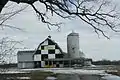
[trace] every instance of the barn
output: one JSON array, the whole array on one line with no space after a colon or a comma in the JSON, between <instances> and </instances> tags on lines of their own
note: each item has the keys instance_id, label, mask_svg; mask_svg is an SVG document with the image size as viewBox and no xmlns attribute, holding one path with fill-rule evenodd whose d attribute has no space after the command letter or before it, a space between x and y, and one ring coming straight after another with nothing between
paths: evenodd
<instances>
[{"instance_id":1,"label":"barn","mask_svg":"<svg viewBox=\"0 0 120 80\"><path fill-rule=\"evenodd\" d=\"M38 67L36 68L41 67L48 67L46 66L54 64L50 61L48 62L49 61L44 61L48 59L48 60L51 59L59 59L64 57L64 54L62 50L59 46L55 41L51 39L51 36L47 36L49 37L46 39L41 43L39 45L34 55L34 59L35 67Z\"/></svg>"}]
</instances>

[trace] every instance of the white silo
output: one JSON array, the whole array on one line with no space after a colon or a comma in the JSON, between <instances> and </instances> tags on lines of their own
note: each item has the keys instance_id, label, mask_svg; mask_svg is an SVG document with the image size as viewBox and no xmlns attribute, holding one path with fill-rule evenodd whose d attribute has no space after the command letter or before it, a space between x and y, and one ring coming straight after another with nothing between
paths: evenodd
<instances>
[{"instance_id":1,"label":"white silo","mask_svg":"<svg viewBox=\"0 0 120 80\"><path fill-rule=\"evenodd\" d=\"M67 37L67 48L68 54L70 58L80 58L79 49L79 34L74 32L70 33Z\"/></svg>"}]
</instances>

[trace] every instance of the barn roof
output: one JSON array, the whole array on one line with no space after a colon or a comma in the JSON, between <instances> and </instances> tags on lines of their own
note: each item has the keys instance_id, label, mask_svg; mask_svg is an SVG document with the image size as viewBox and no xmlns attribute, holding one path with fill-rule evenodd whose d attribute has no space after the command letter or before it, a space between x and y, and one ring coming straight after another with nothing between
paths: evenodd
<instances>
[{"instance_id":1,"label":"barn roof","mask_svg":"<svg viewBox=\"0 0 120 80\"><path fill-rule=\"evenodd\" d=\"M60 47L54 40L53 41L49 35L48 38L47 38L42 42L40 43L37 49L38 50L41 45L46 41L49 40L53 43L59 48L61 53L63 53L62 49Z\"/></svg>"}]
</instances>

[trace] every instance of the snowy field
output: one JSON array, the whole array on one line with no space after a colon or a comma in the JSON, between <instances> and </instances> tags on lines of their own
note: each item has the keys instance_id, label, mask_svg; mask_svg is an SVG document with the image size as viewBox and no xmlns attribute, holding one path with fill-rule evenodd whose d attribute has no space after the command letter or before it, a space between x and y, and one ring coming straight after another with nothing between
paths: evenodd
<instances>
[{"instance_id":1,"label":"snowy field","mask_svg":"<svg viewBox=\"0 0 120 80\"><path fill-rule=\"evenodd\" d=\"M37 69L21 69L24 71L39 70L44 71L48 71L56 73L62 73L67 74L71 74L84 75L89 75L93 76L94 75L98 76L102 76L100 80L120 80L120 77L118 76L113 75L105 73L105 70L90 70L80 69L66 68L41 68Z\"/></svg>"},{"instance_id":2,"label":"snowy field","mask_svg":"<svg viewBox=\"0 0 120 80\"><path fill-rule=\"evenodd\" d=\"M105 70L90 70L80 69L66 68L40 68L36 69L10 69L4 72L2 70L1 74L11 74L24 73L22 74L26 73L30 73L32 71L39 71L52 72L56 74L56 73L60 73L59 77L63 79L60 80L120 80L120 77L118 76L113 75L105 73ZM25 78L27 79L31 79L28 77ZM24 78L26 77L20 77L22 78L20 79Z\"/></svg>"},{"instance_id":3,"label":"snowy field","mask_svg":"<svg viewBox=\"0 0 120 80\"><path fill-rule=\"evenodd\" d=\"M22 69L23 72L28 71L35 71L36 70L36 71L40 70L41 71L45 71L49 72L58 73L71 74L79 74L83 75L87 74L92 75L94 74L99 75L105 75L106 74L104 70L90 70L80 69L66 68L37 68L39 69Z\"/></svg>"}]
</instances>

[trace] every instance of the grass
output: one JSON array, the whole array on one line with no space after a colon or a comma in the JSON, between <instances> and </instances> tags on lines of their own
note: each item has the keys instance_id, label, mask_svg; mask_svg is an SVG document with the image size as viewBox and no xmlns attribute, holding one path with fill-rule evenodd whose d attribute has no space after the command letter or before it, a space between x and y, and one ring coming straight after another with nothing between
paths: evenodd
<instances>
[{"instance_id":1,"label":"grass","mask_svg":"<svg viewBox=\"0 0 120 80\"><path fill-rule=\"evenodd\" d=\"M120 76L120 65L117 65L115 66L110 69L107 69L111 71L105 71L109 74L113 74L114 75Z\"/></svg>"},{"instance_id":2,"label":"grass","mask_svg":"<svg viewBox=\"0 0 120 80\"><path fill-rule=\"evenodd\" d=\"M38 71L32 71L31 74L31 80L45 80L46 77L50 76L54 76L55 77L57 75L51 72Z\"/></svg>"}]
</instances>

